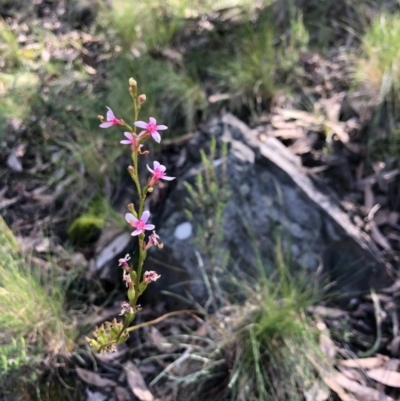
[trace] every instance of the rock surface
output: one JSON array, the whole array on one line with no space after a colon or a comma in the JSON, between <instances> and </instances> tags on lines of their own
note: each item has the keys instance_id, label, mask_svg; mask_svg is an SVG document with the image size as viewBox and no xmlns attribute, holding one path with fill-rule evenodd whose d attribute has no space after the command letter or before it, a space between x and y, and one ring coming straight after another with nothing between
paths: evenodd
<instances>
[{"instance_id":1,"label":"rock surface","mask_svg":"<svg viewBox=\"0 0 400 401\"><path fill-rule=\"evenodd\" d=\"M200 149L208 150L212 136L216 138L218 143L227 142L229 147L227 162L228 185L231 193L224 212L224 244L230 252L231 262L250 275L257 265L256 248L261 256L268 273L272 271L277 238L280 238L285 255L290 256L292 267L314 273L322 266L339 284L338 289L343 292L364 291L368 289L370 276L374 272L374 286L386 285L388 281L383 262L379 258L374 244L369 237L355 226L333 197L319 188L301 165L300 160L274 137L259 138L256 130L252 130L232 115L227 114L203 127L202 131L190 141L185 150L187 157L183 175L178 175L177 184L169 196L162 214L159 218L161 225L158 231L165 246L163 250L150 253L146 268L156 270L163 275L151 292L154 296L162 289L187 297L189 292L197 300L204 302L207 296L193 241L196 230L195 224L187 218L184 212L187 193L184 186L185 181L194 182L195 175L201 168ZM215 166L221 165L221 161L215 160Z\"/></svg>"}]
</instances>

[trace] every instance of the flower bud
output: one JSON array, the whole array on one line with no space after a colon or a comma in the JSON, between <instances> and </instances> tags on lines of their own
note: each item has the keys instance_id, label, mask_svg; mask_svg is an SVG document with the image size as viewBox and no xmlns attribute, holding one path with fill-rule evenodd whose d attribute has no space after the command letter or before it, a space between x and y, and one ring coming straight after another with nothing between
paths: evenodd
<instances>
[{"instance_id":1,"label":"flower bud","mask_svg":"<svg viewBox=\"0 0 400 401\"><path fill-rule=\"evenodd\" d=\"M137 81L131 77L130 79L129 77L129 83L130 87L135 88L137 87Z\"/></svg>"},{"instance_id":2,"label":"flower bud","mask_svg":"<svg viewBox=\"0 0 400 401\"><path fill-rule=\"evenodd\" d=\"M140 104L144 103L146 100L146 95L144 94L142 94L138 96L138 100Z\"/></svg>"},{"instance_id":3,"label":"flower bud","mask_svg":"<svg viewBox=\"0 0 400 401\"><path fill-rule=\"evenodd\" d=\"M127 209L136 217L137 217L137 212L136 214L135 208L133 203L131 203L127 205Z\"/></svg>"},{"instance_id":4,"label":"flower bud","mask_svg":"<svg viewBox=\"0 0 400 401\"><path fill-rule=\"evenodd\" d=\"M134 288L130 288L127 293L129 301L132 302L135 300L136 293Z\"/></svg>"},{"instance_id":5,"label":"flower bud","mask_svg":"<svg viewBox=\"0 0 400 401\"><path fill-rule=\"evenodd\" d=\"M135 176L135 171L133 166L128 166L127 171L128 169L128 172L133 180L135 181L136 177Z\"/></svg>"},{"instance_id":6,"label":"flower bud","mask_svg":"<svg viewBox=\"0 0 400 401\"><path fill-rule=\"evenodd\" d=\"M153 188L154 187L150 186L147 191L150 193L153 192Z\"/></svg>"}]
</instances>

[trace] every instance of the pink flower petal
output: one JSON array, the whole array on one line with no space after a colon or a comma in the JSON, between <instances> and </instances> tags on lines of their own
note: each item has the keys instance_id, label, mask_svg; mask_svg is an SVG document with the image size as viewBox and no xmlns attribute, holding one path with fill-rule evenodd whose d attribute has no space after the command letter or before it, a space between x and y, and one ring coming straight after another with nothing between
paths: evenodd
<instances>
[{"instance_id":1,"label":"pink flower petal","mask_svg":"<svg viewBox=\"0 0 400 401\"><path fill-rule=\"evenodd\" d=\"M156 130L164 130L168 129L168 127L164 125L158 125L157 127L156 125Z\"/></svg>"},{"instance_id":2,"label":"pink flower petal","mask_svg":"<svg viewBox=\"0 0 400 401\"><path fill-rule=\"evenodd\" d=\"M107 114L107 120L110 121L115 118L115 116L112 110L107 106L105 107L108 109Z\"/></svg>"},{"instance_id":3,"label":"pink flower petal","mask_svg":"<svg viewBox=\"0 0 400 401\"><path fill-rule=\"evenodd\" d=\"M148 166L150 165L146 165L148 170L153 174L154 174L154 170L153 170Z\"/></svg>"},{"instance_id":4,"label":"pink flower petal","mask_svg":"<svg viewBox=\"0 0 400 401\"><path fill-rule=\"evenodd\" d=\"M170 181L175 179L177 177L164 176L160 178L163 180Z\"/></svg>"},{"instance_id":5,"label":"pink flower petal","mask_svg":"<svg viewBox=\"0 0 400 401\"><path fill-rule=\"evenodd\" d=\"M134 123L135 126L146 130L148 127L148 123L147 123L143 121L138 121Z\"/></svg>"},{"instance_id":6,"label":"pink flower petal","mask_svg":"<svg viewBox=\"0 0 400 401\"><path fill-rule=\"evenodd\" d=\"M133 139L133 135L132 134L128 132L124 132L124 136L129 139L132 140Z\"/></svg>"},{"instance_id":7,"label":"pink flower petal","mask_svg":"<svg viewBox=\"0 0 400 401\"><path fill-rule=\"evenodd\" d=\"M107 128L112 126L115 124L112 122L105 122L101 124L98 126L102 128Z\"/></svg>"},{"instance_id":8,"label":"pink flower petal","mask_svg":"<svg viewBox=\"0 0 400 401\"><path fill-rule=\"evenodd\" d=\"M151 135L154 140L158 143L162 142L161 141L161 137L160 134L156 131L154 131Z\"/></svg>"},{"instance_id":9,"label":"pink flower petal","mask_svg":"<svg viewBox=\"0 0 400 401\"><path fill-rule=\"evenodd\" d=\"M125 215L125 219L128 223L132 222L134 223L138 221L138 220L134 215L130 213L126 213Z\"/></svg>"},{"instance_id":10,"label":"pink flower petal","mask_svg":"<svg viewBox=\"0 0 400 401\"><path fill-rule=\"evenodd\" d=\"M165 166L160 164L158 168L159 168L160 171L165 172L166 168Z\"/></svg>"},{"instance_id":11,"label":"pink flower petal","mask_svg":"<svg viewBox=\"0 0 400 401\"><path fill-rule=\"evenodd\" d=\"M143 231L142 229L137 229L131 233L131 236L136 236L144 232Z\"/></svg>"},{"instance_id":12,"label":"pink flower petal","mask_svg":"<svg viewBox=\"0 0 400 401\"><path fill-rule=\"evenodd\" d=\"M156 125L156 119L154 117L150 117L149 120L150 123Z\"/></svg>"},{"instance_id":13,"label":"pink flower petal","mask_svg":"<svg viewBox=\"0 0 400 401\"><path fill-rule=\"evenodd\" d=\"M130 145L132 142L129 140L121 140L120 142L121 144Z\"/></svg>"},{"instance_id":14,"label":"pink flower petal","mask_svg":"<svg viewBox=\"0 0 400 401\"><path fill-rule=\"evenodd\" d=\"M141 219L139 219L145 223L147 222L150 216L150 212L148 211L144 211L142 214Z\"/></svg>"},{"instance_id":15,"label":"pink flower petal","mask_svg":"<svg viewBox=\"0 0 400 401\"><path fill-rule=\"evenodd\" d=\"M158 161L155 161L153 162L154 170L158 169L161 165Z\"/></svg>"},{"instance_id":16,"label":"pink flower petal","mask_svg":"<svg viewBox=\"0 0 400 401\"><path fill-rule=\"evenodd\" d=\"M145 230L151 230L155 229L155 225L151 224L146 224L144 227Z\"/></svg>"}]
</instances>

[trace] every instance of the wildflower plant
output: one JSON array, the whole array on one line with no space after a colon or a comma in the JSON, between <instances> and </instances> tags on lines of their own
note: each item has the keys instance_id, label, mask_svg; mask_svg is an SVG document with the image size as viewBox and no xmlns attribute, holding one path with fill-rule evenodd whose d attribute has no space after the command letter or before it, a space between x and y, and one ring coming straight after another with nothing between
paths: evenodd
<instances>
[{"instance_id":1,"label":"wildflower plant","mask_svg":"<svg viewBox=\"0 0 400 401\"><path fill-rule=\"evenodd\" d=\"M131 258L129 254L117 261L122 270L122 280L126 283L128 301L122 302L120 315L124 321L118 322L116 318L111 322L107 322L93 331L93 338L86 339L95 352L106 352L115 351L117 345L126 341L129 335L127 329L134 319L140 308L138 300L150 283L159 279L160 275L153 271L142 272L144 262L150 247L157 246L160 250L164 245L159 241L159 237L154 230L155 226L149 222L150 218L150 212L143 209L146 197L152 190L159 180L172 180L176 178L165 175L166 167L154 160L153 168L147 167L151 175L145 185L141 185L139 174L139 157L146 156L149 152L143 149L145 142L151 138L160 144L161 138L160 132L169 128L164 125L158 125L155 118L150 117L149 122L139 121L138 118L140 109L146 98L145 94L137 95L137 82L132 78L129 78L129 91L133 101L134 117L133 128L122 119L116 116L112 110L108 107L106 118L99 116L101 128L121 127L125 129L124 135L126 139L120 140L121 144L130 146L132 161L132 165L128 166L128 171L136 187L139 199L139 203L136 208L132 203L127 206L129 213L125 213L125 220L133 229L131 235L137 237L139 246L137 262L135 266L131 263ZM138 134L137 127L141 130ZM151 235L145 235L150 231Z\"/></svg>"}]
</instances>

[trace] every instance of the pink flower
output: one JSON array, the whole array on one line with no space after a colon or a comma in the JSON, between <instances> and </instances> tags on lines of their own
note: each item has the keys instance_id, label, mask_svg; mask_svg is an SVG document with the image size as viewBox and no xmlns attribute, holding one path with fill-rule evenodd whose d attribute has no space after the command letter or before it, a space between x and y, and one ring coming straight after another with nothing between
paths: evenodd
<instances>
[{"instance_id":1,"label":"pink flower","mask_svg":"<svg viewBox=\"0 0 400 401\"><path fill-rule=\"evenodd\" d=\"M154 281L158 280L161 276L159 275L154 271L146 271L143 276L143 281L148 284L149 283L152 281Z\"/></svg>"},{"instance_id":2,"label":"pink flower","mask_svg":"<svg viewBox=\"0 0 400 401\"><path fill-rule=\"evenodd\" d=\"M121 316L125 314L125 313L129 313L130 314L134 313L134 311L133 309L128 302L124 301L121 305L121 313L119 315Z\"/></svg>"},{"instance_id":3,"label":"pink flower","mask_svg":"<svg viewBox=\"0 0 400 401\"><path fill-rule=\"evenodd\" d=\"M145 230L152 230L156 227L155 226L151 224L146 224L150 216L150 212L148 211L144 211L140 219L138 219L130 213L125 214L125 220L133 227L137 229L131 233L132 236L135 236L144 233Z\"/></svg>"},{"instance_id":4,"label":"pink flower","mask_svg":"<svg viewBox=\"0 0 400 401\"><path fill-rule=\"evenodd\" d=\"M112 110L108 107L107 106L108 111L107 112L107 120L101 124L100 125L101 128L106 128L110 127L114 125L123 125L123 121L117 118L116 118Z\"/></svg>"},{"instance_id":5,"label":"pink flower","mask_svg":"<svg viewBox=\"0 0 400 401\"><path fill-rule=\"evenodd\" d=\"M168 127L164 125L157 125L156 119L152 117L149 118L149 123L147 123L143 121L138 121L134 123L135 126L141 128L145 130L140 133L140 135L144 134L151 135L156 142L160 144L161 138L161 137L158 131L161 130L166 130Z\"/></svg>"},{"instance_id":6,"label":"pink flower","mask_svg":"<svg viewBox=\"0 0 400 401\"><path fill-rule=\"evenodd\" d=\"M125 268L129 269L128 261L131 259L129 255L130 254L125 254L127 255L123 258L121 258L118 260L119 264L118 266L123 266Z\"/></svg>"},{"instance_id":7,"label":"pink flower","mask_svg":"<svg viewBox=\"0 0 400 401\"><path fill-rule=\"evenodd\" d=\"M154 175L151 177L150 184L148 185L153 186L160 179L169 181L174 179L177 177L170 177L165 175L166 166L161 165L159 162L155 161L153 163L153 169L151 169L147 164L147 169Z\"/></svg>"},{"instance_id":8,"label":"pink flower","mask_svg":"<svg viewBox=\"0 0 400 401\"><path fill-rule=\"evenodd\" d=\"M140 135L139 136L135 136L128 132L124 132L125 137L129 139L125 140L121 140L120 142L121 144L130 145L135 148L139 145ZM142 148L143 145L140 145L139 148Z\"/></svg>"},{"instance_id":9,"label":"pink flower","mask_svg":"<svg viewBox=\"0 0 400 401\"><path fill-rule=\"evenodd\" d=\"M123 281L127 282L126 283L126 287L130 286L132 284L132 280L130 275L125 271L124 270L123 277Z\"/></svg>"},{"instance_id":10,"label":"pink flower","mask_svg":"<svg viewBox=\"0 0 400 401\"><path fill-rule=\"evenodd\" d=\"M153 233L149 236L147 244L145 248L147 250L151 248L152 246L156 246L160 249L164 248L163 247L163 244L159 242L159 234L158 236L154 230Z\"/></svg>"}]
</instances>

